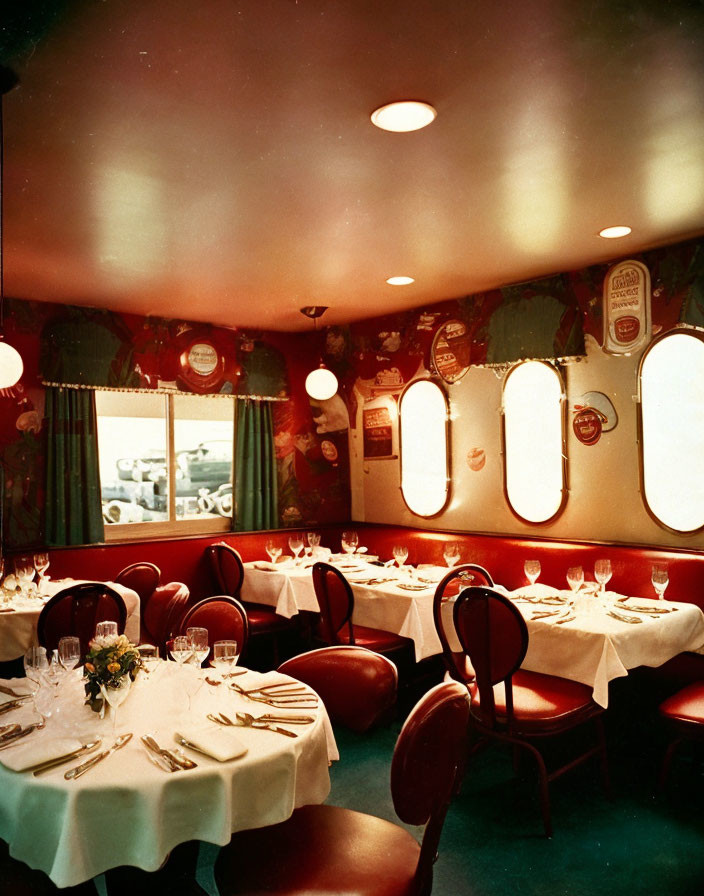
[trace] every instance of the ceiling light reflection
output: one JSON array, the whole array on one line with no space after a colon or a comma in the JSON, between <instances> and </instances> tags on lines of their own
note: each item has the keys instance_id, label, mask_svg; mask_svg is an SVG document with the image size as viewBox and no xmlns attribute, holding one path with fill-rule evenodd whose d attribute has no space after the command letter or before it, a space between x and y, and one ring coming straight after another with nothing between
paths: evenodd
<instances>
[{"instance_id":1,"label":"ceiling light reflection","mask_svg":"<svg viewBox=\"0 0 704 896\"><path fill-rule=\"evenodd\" d=\"M409 132L421 129L432 123L437 115L437 111L429 104L418 101L400 101L384 105L376 109L371 116L371 120L374 125L381 129L394 132Z\"/></svg>"}]
</instances>

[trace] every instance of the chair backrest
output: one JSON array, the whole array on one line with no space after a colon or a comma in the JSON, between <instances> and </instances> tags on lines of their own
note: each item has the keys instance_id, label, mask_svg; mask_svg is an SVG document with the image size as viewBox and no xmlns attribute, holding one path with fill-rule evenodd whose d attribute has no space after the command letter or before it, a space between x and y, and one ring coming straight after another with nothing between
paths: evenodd
<instances>
[{"instance_id":1,"label":"chair backrest","mask_svg":"<svg viewBox=\"0 0 704 896\"><path fill-rule=\"evenodd\" d=\"M381 719L395 703L398 684L398 672L393 662L381 655L356 645L338 645L318 649L293 657L282 664L278 670L309 685L320 697L332 722L337 723L357 732L364 732Z\"/></svg>"},{"instance_id":2,"label":"chair backrest","mask_svg":"<svg viewBox=\"0 0 704 896\"><path fill-rule=\"evenodd\" d=\"M90 640L94 637L96 624L101 621L117 621L119 633L124 633L127 615L127 611L123 598L117 591L102 583L85 582L69 586L56 594L45 604L40 613L37 624L37 635L39 644L50 650L55 650L61 637L69 635L77 636L80 641L82 658L86 655Z\"/></svg>"},{"instance_id":3,"label":"chair backrest","mask_svg":"<svg viewBox=\"0 0 704 896\"><path fill-rule=\"evenodd\" d=\"M438 584L435 591L433 607L433 613L435 628L442 647L443 658L447 671L453 679L466 684L474 680L474 671L465 653L453 651L450 645L446 627L448 620L447 614L443 619L443 603L459 593L462 588L474 585L493 587L493 579L487 570L477 564L464 564L451 569Z\"/></svg>"},{"instance_id":4,"label":"chair backrest","mask_svg":"<svg viewBox=\"0 0 704 896\"><path fill-rule=\"evenodd\" d=\"M244 578L244 567L240 554L231 546L223 542L210 545L205 550L218 588L220 593L238 598Z\"/></svg>"},{"instance_id":5,"label":"chair backrest","mask_svg":"<svg viewBox=\"0 0 704 896\"><path fill-rule=\"evenodd\" d=\"M175 634L188 602L190 594L188 587L182 582L170 582L155 589L142 614L142 628L149 639L163 651L165 646L165 642Z\"/></svg>"},{"instance_id":6,"label":"chair backrest","mask_svg":"<svg viewBox=\"0 0 704 896\"><path fill-rule=\"evenodd\" d=\"M479 691L479 713L482 723L491 728L497 727L493 686L503 681L506 697L506 721L510 728L513 706L511 677L520 666L528 649L528 630L522 614L508 598L487 588L479 587L469 587L460 592L455 602L454 613L454 624L460 642L469 657L475 672L476 681Z\"/></svg>"},{"instance_id":7,"label":"chair backrest","mask_svg":"<svg viewBox=\"0 0 704 896\"><path fill-rule=\"evenodd\" d=\"M142 613L147 602L159 584L161 575L160 569L155 564L145 561L140 561L126 567L118 573L114 581L133 590L139 595Z\"/></svg>"},{"instance_id":8,"label":"chair backrest","mask_svg":"<svg viewBox=\"0 0 704 896\"><path fill-rule=\"evenodd\" d=\"M452 798L459 788L467 753L470 697L466 686L452 680L436 686L424 695L409 715L399 735L394 751L391 768L391 791L395 809L400 819L409 825L426 825L414 885L414 892L418 894L430 893L432 872L444 820Z\"/></svg>"},{"instance_id":9,"label":"chair backrest","mask_svg":"<svg viewBox=\"0 0 704 896\"><path fill-rule=\"evenodd\" d=\"M180 634L185 634L187 629L192 626L201 627L207 629L209 634L209 642L212 652L212 645L219 640L237 640L240 658L245 654L249 633L249 626L245 608L240 601L227 595L216 595L204 599L189 608L181 620L179 630Z\"/></svg>"},{"instance_id":10,"label":"chair backrest","mask_svg":"<svg viewBox=\"0 0 704 896\"><path fill-rule=\"evenodd\" d=\"M316 562L312 569L313 584L321 616L318 632L321 639L330 645L353 644L354 640L351 619L354 607L354 599L351 587L342 573L331 565L323 562ZM340 632L347 625L347 640L341 639Z\"/></svg>"}]
</instances>

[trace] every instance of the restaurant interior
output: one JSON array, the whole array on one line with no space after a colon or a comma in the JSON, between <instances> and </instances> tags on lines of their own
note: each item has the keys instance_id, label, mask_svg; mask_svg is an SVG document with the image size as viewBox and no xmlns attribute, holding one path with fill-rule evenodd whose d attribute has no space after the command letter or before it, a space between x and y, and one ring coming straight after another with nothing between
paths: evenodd
<instances>
[{"instance_id":1,"label":"restaurant interior","mask_svg":"<svg viewBox=\"0 0 704 896\"><path fill-rule=\"evenodd\" d=\"M0 38L0 894L198 894L528 896L689 896L704 886L702 741L704 732L704 5L680 0L527 0L523 3L325 0L27 0L2 13Z\"/></svg>"}]
</instances>

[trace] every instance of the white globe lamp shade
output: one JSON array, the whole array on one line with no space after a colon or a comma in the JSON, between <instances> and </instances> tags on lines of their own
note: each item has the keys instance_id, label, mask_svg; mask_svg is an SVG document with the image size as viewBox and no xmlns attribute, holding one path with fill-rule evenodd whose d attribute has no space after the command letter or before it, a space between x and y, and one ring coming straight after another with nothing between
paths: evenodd
<instances>
[{"instance_id":1,"label":"white globe lamp shade","mask_svg":"<svg viewBox=\"0 0 704 896\"><path fill-rule=\"evenodd\" d=\"M5 342L0 340L0 389L10 388L16 384L22 376L23 370L23 364L22 359L17 350Z\"/></svg>"},{"instance_id":2,"label":"white globe lamp shade","mask_svg":"<svg viewBox=\"0 0 704 896\"><path fill-rule=\"evenodd\" d=\"M338 387L338 381L336 376L327 368L323 364L319 368L315 369L308 374L305 383L305 388L308 395L315 400L322 401L332 398L337 393Z\"/></svg>"}]
</instances>

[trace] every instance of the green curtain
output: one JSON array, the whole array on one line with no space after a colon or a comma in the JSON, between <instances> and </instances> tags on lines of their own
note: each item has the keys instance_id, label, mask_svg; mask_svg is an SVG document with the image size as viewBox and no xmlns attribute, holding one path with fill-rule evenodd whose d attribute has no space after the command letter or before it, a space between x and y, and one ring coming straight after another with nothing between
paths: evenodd
<instances>
[{"instance_id":1,"label":"green curtain","mask_svg":"<svg viewBox=\"0 0 704 896\"><path fill-rule=\"evenodd\" d=\"M236 419L235 500L234 504L233 525L236 530L247 531L274 528L278 526L277 472L274 445L271 406L267 401L237 401Z\"/></svg>"},{"instance_id":2,"label":"green curtain","mask_svg":"<svg viewBox=\"0 0 704 896\"><path fill-rule=\"evenodd\" d=\"M49 545L87 544L104 541L104 529L102 516L97 444L97 427L94 392L89 390L49 387L46 391L45 413L47 420L46 540Z\"/></svg>"}]
</instances>

